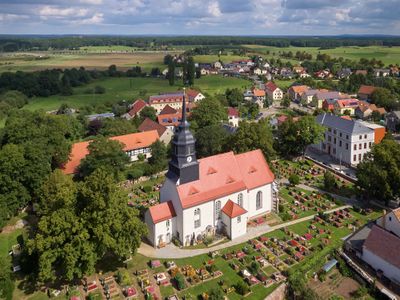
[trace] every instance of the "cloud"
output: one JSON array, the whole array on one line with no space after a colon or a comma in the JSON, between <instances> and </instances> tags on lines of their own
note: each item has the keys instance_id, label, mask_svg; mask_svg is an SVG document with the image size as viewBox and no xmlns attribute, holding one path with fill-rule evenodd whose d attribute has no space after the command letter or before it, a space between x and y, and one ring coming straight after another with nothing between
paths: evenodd
<instances>
[{"instance_id":1,"label":"cloud","mask_svg":"<svg viewBox=\"0 0 400 300\"><path fill-rule=\"evenodd\" d=\"M328 34L365 33L398 34L400 30L400 0L226 0L71 0L63 2L56 0L0 0L0 33L95 33L116 34L120 32L127 34L196 34L261 35ZM108 26L96 26L104 23Z\"/></svg>"}]
</instances>

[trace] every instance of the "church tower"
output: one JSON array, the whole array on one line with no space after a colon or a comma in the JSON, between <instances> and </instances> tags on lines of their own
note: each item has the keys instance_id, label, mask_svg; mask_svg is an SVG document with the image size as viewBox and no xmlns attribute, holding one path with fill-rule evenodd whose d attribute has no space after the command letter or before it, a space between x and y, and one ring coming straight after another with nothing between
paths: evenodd
<instances>
[{"instance_id":1,"label":"church tower","mask_svg":"<svg viewBox=\"0 0 400 300\"><path fill-rule=\"evenodd\" d=\"M177 182L177 185L197 180L199 179L199 164L196 157L195 148L195 139L189 129L190 125L186 119L186 92L184 88L182 108L182 116L181 121L174 135L172 142L172 157L169 166L167 177Z\"/></svg>"}]
</instances>

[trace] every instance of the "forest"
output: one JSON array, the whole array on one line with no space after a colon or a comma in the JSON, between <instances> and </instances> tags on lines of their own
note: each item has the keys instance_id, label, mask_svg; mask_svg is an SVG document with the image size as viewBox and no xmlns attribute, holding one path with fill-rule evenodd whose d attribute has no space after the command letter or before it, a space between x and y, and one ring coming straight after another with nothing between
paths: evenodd
<instances>
[{"instance_id":1,"label":"forest","mask_svg":"<svg viewBox=\"0 0 400 300\"><path fill-rule=\"evenodd\" d=\"M80 47L91 46L105 46L118 45L142 48L159 48L171 46L188 45L238 45L249 44L280 47L282 48L291 46L300 47L319 47L322 49L326 49L344 46L400 46L400 38L391 36L316 36L292 37L288 36L278 37L252 36L154 36L150 37L126 36L92 36L88 35L84 36L42 36L38 35L28 36L1 35L0 38L0 52L7 52L56 49L57 50L74 50Z\"/></svg>"}]
</instances>

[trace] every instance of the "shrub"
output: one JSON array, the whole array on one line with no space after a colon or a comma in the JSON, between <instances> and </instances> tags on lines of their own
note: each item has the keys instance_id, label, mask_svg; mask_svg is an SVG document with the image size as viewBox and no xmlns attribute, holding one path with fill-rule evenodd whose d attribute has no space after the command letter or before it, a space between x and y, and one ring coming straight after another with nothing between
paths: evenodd
<instances>
[{"instance_id":1,"label":"shrub","mask_svg":"<svg viewBox=\"0 0 400 300\"><path fill-rule=\"evenodd\" d=\"M288 179L290 184L292 185L296 185L299 184L300 180L299 176L295 174L291 174Z\"/></svg>"},{"instance_id":2,"label":"shrub","mask_svg":"<svg viewBox=\"0 0 400 300\"><path fill-rule=\"evenodd\" d=\"M134 180L140 178L144 173L143 169L136 167L127 171L127 175L126 176L128 180Z\"/></svg>"},{"instance_id":3,"label":"shrub","mask_svg":"<svg viewBox=\"0 0 400 300\"><path fill-rule=\"evenodd\" d=\"M260 266L258 262L253 261L250 265L249 267L249 271L254 274L254 275L258 273L260 269Z\"/></svg>"},{"instance_id":4,"label":"shrub","mask_svg":"<svg viewBox=\"0 0 400 300\"><path fill-rule=\"evenodd\" d=\"M185 280L182 274L178 273L174 278L174 280L179 291L180 290L181 290L185 288L186 287Z\"/></svg>"},{"instance_id":5,"label":"shrub","mask_svg":"<svg viewBox=\"0 0 400 300\"><path fill-rule=\"evenodd\" d=\"M97 94L104 94L106 90L105 89L104 87L97 85L96 85L94 89L94 93Z\"/></svg>"},{"instance_id":6,"label":"shrub","mask_svg":"<svg viewBox=\"0 0 400 300\"><path fill-rule=\"evenodd\" d=\"M207 236L203 239L203 243L207 246L211 244L214 240L214 237L212 236Z\"/></svg>"},{"instance_id":7,"label":"shrub","mask_svg":"<svg viewBox=\"0 0 400 300\"><path fill-rule=\"evenodd\" d=\"M146 193L150 193L152 191L152 187L147 185L144 185L142 190Z\"/></svg>"},{"instance_id":8,"label":"shrub","mask_svg":"<svg viewBox=\"0 0 400 300\"><path fill-rule=\"evenodd\" d=\"M328 191L332 191L336 186L336 180L334 175L329 171L325 171L324 176L324 188Z\"/></svg>"},{"instance_id":9,"label":"shrub","mask_svg":"<svg viewBox=\"0 0 400 300\"><path fill-rule=\"evenodd\" d=\"M117 280L120 285L124 286L131 285L132 283L132 281L128 271L124 269L123 270L119 270L117 273Z\"/></svg>"},{"instance_id":10,"label":"shrub","mask_svg":"<svg viewBox=\"0 0 400 300\"><path fill-rule=\"evenodd\" d=\"M249 288L247 284L246 285L243 281L239 281L235 286L235 290L241 295L245 295L249 292Z\"/></svg>"},{"instance_id":11,"label":"shrub","mask_svg":"<svg viewBox=\"0 0 400 300\"><path fill-rule=\"evenodd\" d=\"M225 296L223 292L220 288L216 287L217 288L213 288L209 293L208 298L210 300L224 300L225 298Z\"/></svg>"}]
</instances>

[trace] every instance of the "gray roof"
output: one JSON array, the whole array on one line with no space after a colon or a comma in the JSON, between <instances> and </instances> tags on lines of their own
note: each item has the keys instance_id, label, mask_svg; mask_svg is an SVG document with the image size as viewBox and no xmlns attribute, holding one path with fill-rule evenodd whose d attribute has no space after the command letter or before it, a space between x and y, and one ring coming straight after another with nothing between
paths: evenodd
<instances>
[{"instance_id":1,"label":"gray roof","mask_svg":"<svg viewBox=\"0 0 400 300\"><path fill-rule=\"evenodd\" d=\"M362 248L365 241L369 235L374 224L374 223L371 222L357 231L346 240L346 243L350 245L352 249L356 250L360 252L362 251Z\"/></svg>"},{"instance_id":2,"label":"gray roof","mask_svg":"<svg viewBox=\"0 0 400 300\"><path fill-rule=\"evenodd\" d=\"M316 119L319 124L332 128L334 128L340 131L351 134L360 134L369 133L374 130L367 127L360 122L351 120L348 120L332 114L323 113L325 114L322 114L318 115Z\"/></svg>"},{"instance_id":3,"label":"gray roof","mask_svg":"<svg viewBox=\"0 0 400 300\"><path fill-rule=\"evenodd\" d=\"M335 91L331 91L333 92L320 92L316 93L316 97L319 99L336 99L340 98L340 93Z\"/></svg>"},{"instance_id":4,"label":"gray roof","mask_svg":"<svg viewBox=\"0 0 400 300\"><path fill-rule=\"evenodd\" d=\"M305 97L306 96L312 96L318 93L320 91L316 89L311 89L304 92Z\"/></svg>"}]
</instances>

